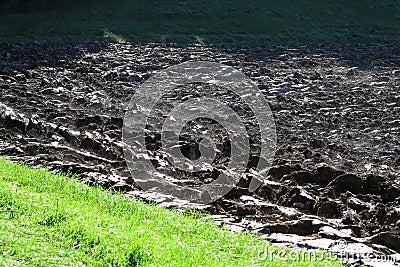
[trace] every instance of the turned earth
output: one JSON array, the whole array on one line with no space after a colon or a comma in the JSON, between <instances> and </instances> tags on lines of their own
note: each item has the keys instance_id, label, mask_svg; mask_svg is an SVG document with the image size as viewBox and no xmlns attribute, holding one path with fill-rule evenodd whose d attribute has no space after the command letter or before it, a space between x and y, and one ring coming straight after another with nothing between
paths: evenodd
<instances>
[{"instance_id":1,"label":"turned earth","mask_svg":"<svg viewBox=\"0 0 400 267\"><path fill-rule=\"evenodd\" d=\"M312 248L322 248L351 253L372 253L376 256L400 254L400 48L386 45L291 47L278 46L258 47L214 47L111 44L91 43L86 44L50 45L37 43L20 45L0 45L0 154L36 166L46 166L55 171L61 171L79 175L83 181L123 191L130 195L139 196L146 200L159 202L163 205L196 206L165 195L146 193L137 188L126 166L123 153L122 132L124 110L138 86L156 72L170 66L190 60L204 60L222 63L241 70L257 84L270 104L275 120L277 135L277 149L273 165L265 182L252 194L246 189L253 175L248 173L228 195L212 204L196 207L208 210L218 223L224 223L234 230L252 229L274 243ZM215 174L202 173L197 177L192 175L191 179L204 181ZM179 97L179 93L164 102ZM149 141L157 143L157 136ZM219 163L224 162L223 153Z\"/></svg>"}]
</instances>

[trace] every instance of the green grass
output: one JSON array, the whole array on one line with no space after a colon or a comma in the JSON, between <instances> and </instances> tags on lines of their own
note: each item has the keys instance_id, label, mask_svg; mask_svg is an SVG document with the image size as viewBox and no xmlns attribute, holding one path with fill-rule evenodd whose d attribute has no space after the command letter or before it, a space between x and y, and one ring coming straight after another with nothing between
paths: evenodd
<instances>
[{"instance_id":1,"label":"green grass","mask_svg":"<svg viewBox=\"0 0 400 267\"><path fill-rule=\"evenodd\" d=\"M217 226L209 219L205 219L199 212L171 210L126 197L119 193L85 185L77 180L59 174L55 175L42 169L32 169L23 165L11 163L0 157L0 266L282 266L282 260L271 261L264 255L267 248L271 251L276 249L258 237L244 232L236 233ZM299 262L291 261L285 262L285 266L342 266L340 263L327 259L320 262Z\"/></svg>"},{"instance_id":2,"label":"green grass","mask_svg":"<svg viewBox=\"0 0 400 267\"><path fill-rule=\"evenodd\" d=\"M154 0L84 1L72 0L68 1L44 0L18 4L19 0L7 0L0 4L0 42L12 42L42 40L54 42L77 41L119 41L124 40L135 43L194 43L209 44L234 43L251 45L277 43L281 44L350 43L389 43L398 44L400 40L400 0L355 0L351 1L341 0L314 1L310 0L290 0L274 1L256 0L252 1L236 0L229 1L213 0L206 1L192 0ZM13 3L6 6L6 2Z\"/></svg>"}]
</instances>

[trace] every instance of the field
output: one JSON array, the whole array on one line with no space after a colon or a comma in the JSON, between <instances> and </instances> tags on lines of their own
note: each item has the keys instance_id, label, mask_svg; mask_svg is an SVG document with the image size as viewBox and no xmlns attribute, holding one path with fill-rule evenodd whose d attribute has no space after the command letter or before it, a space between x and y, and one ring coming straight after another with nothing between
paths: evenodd
<instances>
[{"instance_id":1,"label":"field","mask_svg":"<svg viewBox=\"0 0 400 267\"><path fill-rule=\"evenodd\" d=\"M146 1L142 0L132 1L72 1L64 2L47 0L42 1L28 1L14 5L3 5L0 11L0 42L43 41L59 42L68 41L127 41L135 43L146 43L151 42L160 43L239 44L249 45L270 44L365 43L399 43L400 5L398 1L343 1L345 0L319 2L302 0L298 1L285 0L278 3L259 0L249 2L245 1L183 1L179 0L157 1Z\"/></svg>"},{"instance_id":2,"label":"field","mask_svg":"<svg viewBox=\"0 0 400 267\"><path fill-rule=\"evenodd\" d=\"M387 266L399 265L400 241L400 61L400 5L398 1L243 1L143 1L108 1L0 0L0 156L0 220L0 266L282 266L282 260L295 266L341 266L337 258L348 264L379 266L384 261ZM228 190L218 200L200 203L183 195L190 191L208 200L218 192L206 189L226 173L235 175L236 183L227 185ZM337 257L321 257L317 260L294 260L289 256L301 252L321 254L321 250ZM248 156L242 168L231 165L241 159L241 155ZM241 77L246 83L228 83L232 77ZM266 257L265 251L283 256L274 259ZM136 115L148 112L144 125ZM11 164L6 159L25 164ZM152 188L146 188L145 177ZM143 165L148 173L140 172ZM182 159L175 158L177 150ZM170 135L179 139L168 140Z\"/></svg>"}]
</instances>

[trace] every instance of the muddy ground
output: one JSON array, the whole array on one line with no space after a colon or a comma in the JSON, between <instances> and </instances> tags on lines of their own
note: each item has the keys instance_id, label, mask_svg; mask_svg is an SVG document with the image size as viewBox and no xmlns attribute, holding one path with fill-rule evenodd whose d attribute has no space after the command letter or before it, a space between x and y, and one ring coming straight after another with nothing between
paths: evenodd
<instances>
[{"instance_id":1,"label":"muddy ground","mask_svg":"<svg viewBox=\"0 0 400 267\"><path fill-rule=\"evenodd\" d=\"M145 199L161 202L169 197L145 193L135 186L134 181L127 169L123 154L122 131L124 111L131 97L139 86L156 72L170 66L190 60L206 60L226 64L241 70L257 84L270 104L275 120L277 135L277 149L273 165L265 182L253 194L247 190L251 173L222 199L202 208L207 209L219 223L226 223L231 229L250 229L265 235L266 239L285 245L332 249L353 257L350 261L374 264L365 258L360 261L354 258L361 253L370 253L376 257L400 254L400 47L385 45L314 46L218 47L110 44L92 43L85 44L53 45L36 43L27 45L0 45L0 153L35 166L47 166L53 170L79 174L82 179L88 182L114 188Z\"/></svg>"}]
</instances>

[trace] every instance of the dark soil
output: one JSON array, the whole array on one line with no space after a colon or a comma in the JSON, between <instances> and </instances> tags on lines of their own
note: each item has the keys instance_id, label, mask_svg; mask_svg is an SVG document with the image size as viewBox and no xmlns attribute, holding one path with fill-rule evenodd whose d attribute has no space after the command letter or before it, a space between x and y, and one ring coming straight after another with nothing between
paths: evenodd
<instances>
[{"instance_id":1,"label":"dark soil","mask_svg":"<svg viewBox=\"0 0 400 267\"><path fill-rule=\"evenodd\" d=\"M156 72L170 66L190 60L206 60L226 64L241 70L257 83L269 102L275 118L278 145L273 166L265 182L253 193L247 189L252 176L250 172L225 198L205 207L218 222L225 223L234 229L249 229L265 234L267 239L286 244L290 243L316 248L332 248L338 251L372 253L376 255L390 255L400 252L400 47L382 45L291 47L276 46L260 47L222 47L135 45L92 43L88 44L50 45L40 43L29 45L0 45L0 153L35 166L47 166L51 169L80 175L83 180L160 202L168 197L145 193L136 187L126 165L123 154L122 131L124 111L131 97L140 84ZM338 247L338 240L346 240L346 248Z\"/></svg>"}]
</instances>

